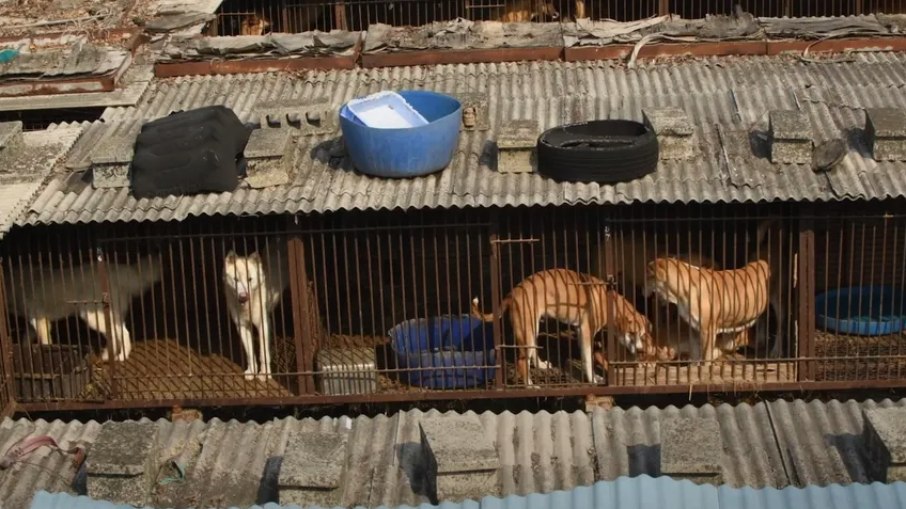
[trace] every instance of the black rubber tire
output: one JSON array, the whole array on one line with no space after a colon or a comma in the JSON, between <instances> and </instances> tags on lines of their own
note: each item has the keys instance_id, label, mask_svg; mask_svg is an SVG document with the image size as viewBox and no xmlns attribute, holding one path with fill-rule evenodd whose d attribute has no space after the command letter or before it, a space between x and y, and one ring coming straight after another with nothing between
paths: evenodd
<instances>
[{"instance_id":1,"label":"black rubber tire","mask_svg":"<svg viewBox=\"0 0 906 509\"><path fill-rule=\"evenodd\" d=\"M588 122L560 126L547 130L539 136L537 144L538 172L558 181L614 183L630 181L652 173L656 171L659 154L658 139L650 125L628 120L597 120Z\"/></svg>"}]
</instances>

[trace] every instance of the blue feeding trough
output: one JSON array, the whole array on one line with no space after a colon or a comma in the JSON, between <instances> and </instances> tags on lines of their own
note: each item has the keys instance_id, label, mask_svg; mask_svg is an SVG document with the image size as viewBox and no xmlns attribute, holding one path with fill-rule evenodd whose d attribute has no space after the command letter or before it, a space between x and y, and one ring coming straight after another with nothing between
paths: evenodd
<instances>
[{"instance_id":1,"label":"blue feeding trough","mask_svg":"<svg viewBox=\"0 0 906 509\"><path fill-rule=\"evenodd\" d=\"M413 177L429 174L447 167L452 159L459 141L462 108L460 102L453 97L429 91L402 91L397 94L404 101L394 101L396 94L390 95L383 94L376 100L355 100L342 106L339 113L339 120L347 152L354 166L362 173L380 177ZM381 118L382 107L388 128L376 127ZM363 119L373 126L369 127Z\"/></svg>"},{"instance_id":2,"label":"blue feeding trough","mask_svg":"<svg viewBox=\"0 0 906 509\"><path fill-rule=\"evenodd\" d=\"M404 371L400 371L400 379L406 383L432 389L452 389L472 387L484 384L495 376L495 355L492 325L468 315L447 315L424 319L411 319L398 324L388 332L391 340L391 347L397 359L397 367Z\"/></svg>"},{"instance_id":3,"label":"blue feeding trough","mask_svg":"<svg viewBox=\"0 0 906 509\"><path fill-rule=\"evenodd\" d=\"M816 325L822 329L844 334L864 336L875 336L899 333L906 328L906 305L904 293L890 286L879 285L873 286L841 288L825 292L816 296Z\"/></svg>"}]
</instances>

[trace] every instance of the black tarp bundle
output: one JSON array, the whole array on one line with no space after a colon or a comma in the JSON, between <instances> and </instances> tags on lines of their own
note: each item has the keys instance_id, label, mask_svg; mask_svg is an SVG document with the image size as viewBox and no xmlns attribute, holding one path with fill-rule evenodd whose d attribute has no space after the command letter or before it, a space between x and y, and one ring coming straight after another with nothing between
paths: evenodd
<instances>
[{"instance_id":1,"label":"black tarp bundle","mask_svg":"<svg viewBox=\"0 0 906 509\"><path fill-rule=\"evenodd\" d=\"M136 140L131 172L132 193L138 198L147 198L189 194L233 191L238 186L239 178L238 164L252 130L245 126L231 109L220 105L173 113L168 116L149 122L143 126Z\"/></svg>"}]
</instances>

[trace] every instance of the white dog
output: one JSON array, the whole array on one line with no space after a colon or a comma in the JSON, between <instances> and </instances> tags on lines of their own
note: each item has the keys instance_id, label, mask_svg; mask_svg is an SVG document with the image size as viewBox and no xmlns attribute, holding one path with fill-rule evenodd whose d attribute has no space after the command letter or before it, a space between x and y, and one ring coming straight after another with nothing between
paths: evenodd
<instances>
[{"instance_id":1,"label":"white dog","mask_svg":"<svg viewBox=\"0 0 906 509\"><path fill-rule=\"evenodd\" d=\"M248 367L245 371L246 379L251 380L256 379L265 380L271 377L271 352L272 334L271 313L280 302L283 293L289 285L289 278L285 245L277 244L268 248L266 257L262 258L258 251L242 258L231 250L225 258L223 275L227 305L230 315L238 330L246 356ZM256 359L253 326L258 332L259 359Z\"/></svg>"},{"instance_id":2,"label":"white dog","mask_svg":"<svg viewBox=\"0 0 906 509\"><path fill-rule=\"evenodd\" d=\"M42 345L52 344L51 323L77 314L92 329L99 332L108 342L111 336L105 313L99 276L91 267L77 265L64 270L56 267L21 266L20 272L7 271L5 282L8 308L15 314L28 319ZM115 361L126 361L131 351L131 336L125 325L124 319L134 298L140 296L161 280L161 267L156 257L146 256L133 265L108 263L106 269L110 294L110 319L114 334L113 348ZM104 348L102 355L103 360L109 360L109 348Z\"/></svg>"}]
</instances>

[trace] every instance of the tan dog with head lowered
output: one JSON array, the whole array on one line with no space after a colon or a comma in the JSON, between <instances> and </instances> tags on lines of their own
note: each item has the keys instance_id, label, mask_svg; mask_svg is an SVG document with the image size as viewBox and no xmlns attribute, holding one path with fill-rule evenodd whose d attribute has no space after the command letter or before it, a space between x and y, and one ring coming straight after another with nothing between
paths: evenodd
<instances>
[{"instance_id":1,"label":"tan dog with head lowered","mask_svg":"<svg viewBox=\"0 0 906 509\"><path fill-rule=\"evenodd\" d=\"M751 262L739 269L723 270L714 270L698 267L674 258L657 258L648 265L648 276L645 289L646 295L656 294L661 298L676 305L680 315L700 336L700 348L706 367L719 357L720 351L717 347L718 334L738 333L749 329L765 311L768 304L768 288L771 272L768 263L762 260Z\"/></svg>"},{"instance_id":2,"label":"tan dog with head lowered","mask_svg":"<svg viewBox=\"0 0 906 509\"><path fill-rule=\"evenodd\" d=\"M605 289L605 283L597 278L566 269L552 269L538 272L531 275L515 286L501 304L500 316L508 310L516 344L519 348L517 370L528 385L533 385L530 378L530 366L548 370L551 364L538 360L536 342L541 318L550 318L579 327L578 333L584 370L589 383L597 381L593 371L593 337L608 324L608 297L614 304L614 324L622 344L633 353L643 350L653 343L650 333L651 324L633 305L617 292ZM472 303L472 314L485 322L495 321L495 315L481 312L477 296Z\"/></svg>"},{"instance_id":3,"label":"tan dog with head lowered","mask_svg":"<svg viewBox=\"0 0 906 509\"><path fill-rule=\"evenodd\" d=\"M269 20L262 15L253 13L243 17L240 23L240 35L249 36L262 36L269 28L271 24Z\"/></svg>"},{"instance_id":4,"label":"tan dog with head lowered","mask_svg":"<svg viewBox=\"0 0 906 509\"><path fill-rule=\"evenodd\" d=\"M498 21L505 22L526 22L536 20L536 18L548 18L556 21L559 17L559 13L550 0L517 0L506 7L506 11L498 18Z\"/></svg>"}]
</instances>

